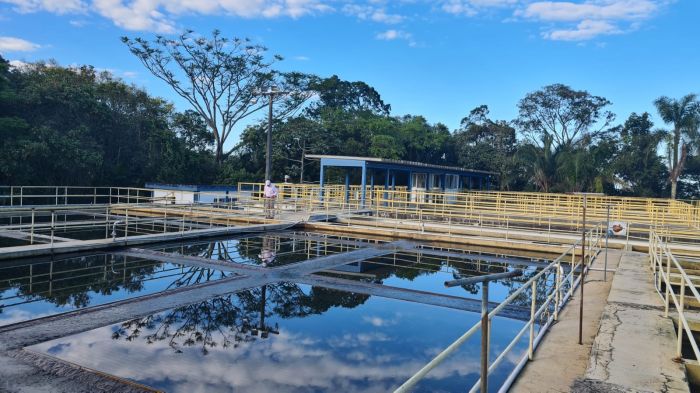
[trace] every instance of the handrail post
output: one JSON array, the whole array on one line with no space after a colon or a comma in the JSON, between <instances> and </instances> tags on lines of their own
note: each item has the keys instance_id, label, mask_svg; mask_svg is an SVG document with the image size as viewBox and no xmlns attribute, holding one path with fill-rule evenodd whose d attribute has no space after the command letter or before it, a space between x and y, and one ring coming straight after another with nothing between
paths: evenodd
<instances>
[{"instance_id":1,"label":"handrail post","mask_svg":"<svg viewBox=\"0 0 700 393\"><path fill-rule=\"evenodd\" d=\"M531 303L530 329L528 349L528 356L529 360L533 360L534 344L534 327L535 323L536 301L537 293L536 280L533 280L532 284Z\"/></svg>"},{"instance_id":2,"label":"handrail post","mask_svg":"<svg viewBox=\"0 0 700 393\"><path fill-rule=\"evenodd\" d=\"M607 275L608 255L608 247L609 231L610 223L609 225L610 219L610 204L607 204L606 220L605 235L605 246L604 269L604 280L606 283L607 279Z\"/></svg>"},{"instance_id":3,"label":"handrail post","mask_svg":"<svg viewBox=\"0 0 700 393\"><path fill-rule=\"evenodd\" d=\"M481 349L480 353L481 363L481 393L488 393L488 371L490 334L489 327L488 305L489 291L489 281L487 280L482 283L481 323L482 332L481 337Z\"/></svg>"},{"instance_id":4,"label":"handrail post","mask_svg":"<svg viewBox=\"0 0 700 393\"><path fill-rule=\"evenodd\" d=\"M668 254L666 254L667 266L667 270L665 278L665 306L664 317L668 317L669 307L670 285L670 272L671 260Z\"/></svg>"},{"instance_id":5,"label":"handrail post","mask_svg":"<svg viewBox=\"0 0 700 393\"><path fill-rule=\"evenodd\" d=\"M35 213L35 208L33 207L32 206L31 213L31 221L30 240L30 244L33 244L34 234Z\"/></svg>"},{"instance_id":6,"label":"handrail post","mask_svg":"<svg viewBox=\"0 0 700 393\"><path fill-rule=\"evenodd\" d=\"M584 194L583 198L582 225L581 261L580 282L579 323L579 337L578 341L579 345L583 345L582 339L583 335L583 311L585 275L586 269L585 271L586 263L585 259L586 257L586 220L587 200L587 196Z\"/></svg>"},{"instance_id":7,"label":"handrail post","mask_svg":"<svg viewBox=\"0 0 700 393\"><path fill-rule=\"evenodd\" d=\"M572 252L571 253L571 264L570 262L571 268L571 272L569 282L570 280L569 291L570 295L573 295L574 285L574 281L575 261L575 253L576 249L575 245L571 247Z\"/></svg>"},{"instance_id":8,"label":"handrail post","mask_svg":"<svg viewBox=\"0 0 700 393\"><path fill-rule=\"evenodd\" d=\"M561 295L561 288L560 290L561 284L561 259L558 259L556 270L555 281L555 299L554 316L554 320L557 321L558 319L558 314L560 305Z\"/></svg>"},{"instance_id":9,"label":"handrail post","mask_svg":"<svg viewBox=\"0 0 700 393\"><path fill-rule=\"evenodd\" d=\"M55 221L55 213L53 209L51 212L51 237L50 241L51 247L53 247L54 239Z\"/></svg>"},{"instance_id":10,"label":"handrail post","mask_svg":"<svg viewBox=\"0 0 700 393\"><path fill-rule=\"evenodd\" d=\"M125 208L125 232L124 237L126 241L128 237L128 224L129 226L128 220L129 216L128 215L128 208Z\"/></svg>"},{"instance_id":11,"label":"handrail post","mask_svg":"<svg viewBox=\"0 0 700 393\"><path fill-rule=\"evenodd\" d=\"M683 317L684 309L684 304L685 288L686 284L685 279L685 275L681 274L680 304L678 312L678 330L677 339L676 356L681 358L682 354L682 346L684 326L683 322L684 316ZM692 282L688 282L689 285L693 285Z\"/></svg>"}]
</instances>

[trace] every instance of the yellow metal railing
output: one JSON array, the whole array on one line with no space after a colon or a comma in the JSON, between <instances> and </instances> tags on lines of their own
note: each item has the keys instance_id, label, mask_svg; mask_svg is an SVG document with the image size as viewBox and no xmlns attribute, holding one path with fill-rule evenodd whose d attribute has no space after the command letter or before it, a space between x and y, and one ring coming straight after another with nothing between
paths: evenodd
<instances>
[{"instance_id":1,"label":"yellow metal railing","mask_svg":"<svg viewBox=\"0 0 700 393\"><path fill-rule=\"evenodd\" d=\"M553 322L557 320L559 314L585 275L595 258L604 238L604 227L600 223L587 232L587 239L582 256L581 251L581 240L577 241L551 263L537 273L492 310L488 314L488 324L507 306L515 304L520 297L529 295L530 311L530 318L492 362L487 361L487 375L493 372L506 357L510 355L524 336L528 334L528 347L499 391L506 391L526 362L532 360L534 352L543 336ZM434 369L472 337L481 330L482 324L480 320L393 392L396 393L408 392ZM477 392L481 385L481 378L470 388L469 393ZM491 339L486 338L486 349L482 348L487 354L491 352L490 345ZM563 266L569 265L569 272L565 274ZM541 326L536 334L536 325Z\"/></svg>"},{"instance_id":2,"label":"yellow metal railing","mask_svg":"<svg viewBox=\"0 0 700 393\"><path fill-rule=\"evenodd\" d=\"M357 186L332 185L324 186L322 191L318 185L279 184L279 202L294 201L298 209L316 210L335 209L348 211L359 210L370 210L380 217L414 217L426 220L460 223L469 222L481 225L484 221L499 222L507 221L515 227L531 228L536 227L556 230L555 225L564 230L577 230L581 228L584 196L575 194L550 194L523 192L448 192L393 190L376 187L366 188L364 204L361 198L361 188ZM632 238L647 238L649 231L656 228L676 237L681 241L700 239L700 207L686 202L667 199L587 195L586 200L586 214L589 220L621 222L626 223ZM252 199L261 197L262 184L240 183L239 190L250 189Z\"/></svg>"},{"instance_id":3,"label":"yellow metal railing","mask_svg":"<svg viewBox=\"0 0 700 393\"><path fill-rule=\"evenodd\" d=\"M700 306L700 294L693 280L698 281L697 277L691 278L686 272L683 266L669 248L668 244L657 233L652 232L649 238L649 248L650 266L653 272L656 289L663 298L665 303L665 316L669 317L669 308L672 303L677 316L677 335L676 356L682 358L682 347L685 331L685 336L690 344L695 358L693 363L697 364L700 360L700 351L686 314L686 304L691 301ZM679 293L673 288L678 287Z\"/></svg>"}]
</instances>

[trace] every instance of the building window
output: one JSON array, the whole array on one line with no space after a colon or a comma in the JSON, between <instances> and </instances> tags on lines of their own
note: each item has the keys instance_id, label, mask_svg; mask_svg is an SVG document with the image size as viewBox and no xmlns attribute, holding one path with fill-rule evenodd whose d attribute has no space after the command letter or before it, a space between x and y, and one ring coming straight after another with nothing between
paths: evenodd
<instances>
[{"instance_id":1,"label":"building window","mask_svg":"<svg viewBox=\"0 0 700 393\"><path fill-rule=\"evenodd\" d=\"M437 174L432 174L430 175L431 179L431 184L430 182L431 189L440 189L441 187L441 176Z\"/></svg>"},{"instance_id":2,"label":"building window","mask_svg":"<svg viewBox=\"0 0 700 393\"><path fill-rule=\"evenodd\" d=\"M422 189L426 189L427 174L425 173L413 173L412 176L412 187L415 188Z\"/></svg>"},{"instance_id":3,"label":"building window","mask_svg":"<svg viewBox=\"0 0 700 393\"><path fill-rule=\"evenodd\" d=\"M450 190L457 190L459 187L459 176L457 175L451 174L447 174L445 178L445 189Z\"/></svg>"}]
</instances>

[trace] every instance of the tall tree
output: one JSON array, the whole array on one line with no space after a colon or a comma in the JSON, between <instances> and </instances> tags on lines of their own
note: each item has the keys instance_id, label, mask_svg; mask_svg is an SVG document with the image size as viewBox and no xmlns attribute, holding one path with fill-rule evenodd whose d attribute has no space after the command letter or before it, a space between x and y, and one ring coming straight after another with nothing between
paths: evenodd
<instances>
[{"instance_id":1,"label":"tall tree","mask_svg":"<svg viewBox=\"0 0 700 393\"><path fill-rule=\"evenodd\" d=\"M191 121L178 121L181 116L174 112L172 105L137 88L126 84L105 72L96 72L93 67L66 68L54 63L35 63L22 68L0 73L4 86L0 86L0 182L6 184L43 185L57 184L74 185L93 185L140 186L149 181L180 182L209 182L213 171L212 153L208 150L202 151L189 142L197 140L186 136L201 133Z\"/></svg>"},{"instance_id":2,"label":"tall tree","mask_svg":"<svg viewBox=\"0 0 700 393\"><path fill-rule=\"evenodd\" d=\"M557 179L557 160L561 147L553 148L553 137L547 134L543 136L542 146L528 142L519 149L518 154L520 161L527 169L530 182L534 185L537 190L544 192L550 192Z\"/></svg>"},{"instance_id":3,"label":"tall tree","mask_svg":"<svg viewBox=\"0 0 700 393\"><path fill-rule=\"evenodd\" d=\"M282 118L297 110L310 95L309 84L316 78L297 72L282 73L271 68L282 57L276 55L266 60L266 47L251 44L250 40L237 38L229 39L221 35L220 31L214 30L210 38L197 36L189 29L174 39L157 36L154 41L136 38L121 37L129 49L153 75L167 83L178 95L185 99L206 122L212 133L215 141L215 159L220 164L236 147L226 150L225 144L237 124L268 105L270 95L261 98L260 93L274 86L289 93L276 97L275 118Z\"/></svg>"},{"instance_id":4,"label":"tall tree","mask_svg":"<svg viewBox=\"0 0 700 393\"><path fill-rule=\"evenodd\" d=\"M658 152L658 147L664 137L663 132L653 130L653 124L648 113L639 114L632 113L619 130L619 152L613 165L615 173L621 183L621 189L623 193L636 196L658 197L662 194L668 176L666 168Z\"/></svg>"},{"instance_id":5,"label":"tall tree","mask_svg":"<svg viewBox=\"0 0 700 393\"><path fill-rule=\"evenodd\" d=\"M369 112L374 114L387 116L390 112L391 106L383 101L380 95L375 89L364 82L358 81L353 82L342 80L334 74L332 77L321 79L309 87L318 93L318 101L308 108L308 113L316 117L322 109L339 109L349 112Z\"/></svg>"},{"instance_id":6,"label":"tall tree","mask_svg":"<svg viewBox=\"0 0 700 393\"><path fill-rule=\"evenodd\" d=\"M690 149L696 145L698 140L698 128L700 124L700 105L695 94L689 94L678 100L663 96L657 99L654 103L662 119L665 123L673 125L673 130L668 133L667 148L668 146L669 180L671 184L671 198L675 200L677 193L677 188L678 180L682 172Z\"/></svg>"},{"instance_id":7,"label":"tall tree","mask_svg":"<svg viewBox=\"0 0 700 393\"><path fill-rule=\"evenodd\" d=\"M455 147L458 164L470 168L491 171L499 173L501 189L510 189L517 180L518 169L516 164L515 155L518 148L515 129L507 122L502 120L495 121L488 118L489 113L488 106L482 105L472 110L468 116L462 119L460 129L453 134L453 143Z\"/></svg>"},{"instance_id":8,"label":"tall tree","mask_svg":"<svg viewBox=\"0 0 700 393\"><path fill-rule=\"evenodd\" d=\"M546 135L552 138L551 148L556 150L559 146L566 148L578 144L586 144L603 135L614 119L614 113L604 109L612 103L601 96L594 96L586 91L579 91L562 84L555 84L546 86L540 90L528 94L518 103L519 115L516 124L531 143L543 146Z\"/></svg>"}]
</instances>

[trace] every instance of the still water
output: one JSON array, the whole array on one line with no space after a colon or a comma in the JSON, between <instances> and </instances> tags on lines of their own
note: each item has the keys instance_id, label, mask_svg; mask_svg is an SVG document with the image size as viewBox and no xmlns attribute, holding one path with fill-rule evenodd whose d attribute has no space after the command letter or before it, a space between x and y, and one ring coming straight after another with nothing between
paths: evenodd
<instances>
[{"instance_id":1,"label":"still water","mask_svg":"<svg viewBox=\"0 0 700 393\"><path fill-rule=\"evenodd\" d=\"M376 297L288 283L282 283L261 288L246 291L134 320L39 344L30 349L171 392L384 392L394 389L479 320L477 314ZM420 384L417 391L462 391L478 379L479 335L475 336ZM502 348L515 334L523 322L499 318L494 321L491 339L495 348ZM502 383L513 364L507 361L491 378L493 385ZM524 341L514 354L522 354L525 349Z\"/></svg>"},{"instance_id":2,"label":"still water","mask_svg":"<svg viewBox=\"0 0 700 393\"><path fill-rule=\"evenodd\" d=\"M385 391L394 389L478 321L479 314L289 282L277 282L140 318L47 342L28 348L91 368L171 392L238 391L318 392L325 391ZM0 326L45 316L229 277L234 273L124 256L114 253L10 264L0 267ZM437 256L404 251L334 268L317 274L480 300L480 285L445 288L442 282L456 278L511 270L514 264L489 262L485 256L465 250L462 256ZM166 252L271 268L352 250L358 246L351 241L323 240L316 234L280 233L151 247ZM465 391L478 379L479 337L477 333L419 385L417 391ZM505 347L524 324L521 320L494 318L491 337L492 359ZM490 284L491 301L502 301L538 270L537 264L525 266L525 277ZM491 387L496 390L527 347L524 339L491 376ZM514 305L529 309L529 300L526 295Z\"/></svg>"}]
</instances>

